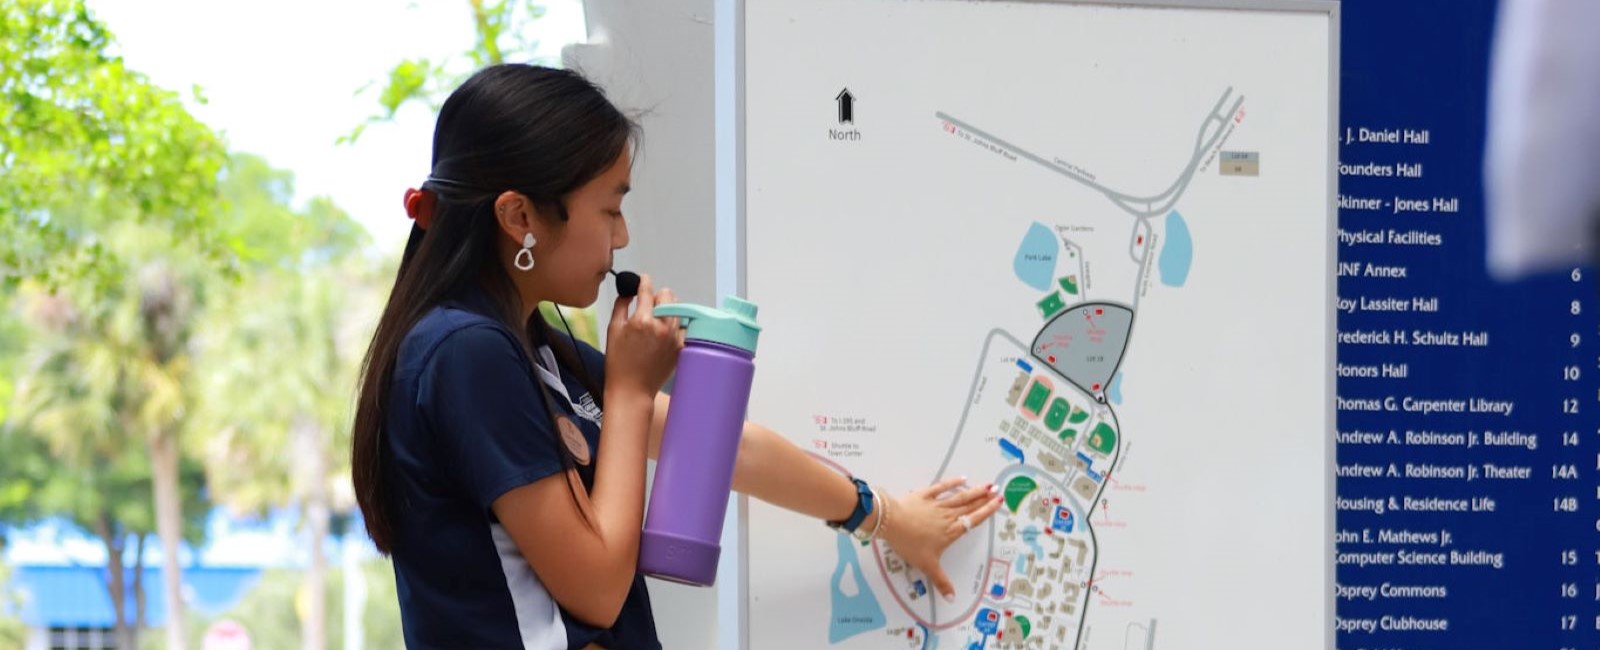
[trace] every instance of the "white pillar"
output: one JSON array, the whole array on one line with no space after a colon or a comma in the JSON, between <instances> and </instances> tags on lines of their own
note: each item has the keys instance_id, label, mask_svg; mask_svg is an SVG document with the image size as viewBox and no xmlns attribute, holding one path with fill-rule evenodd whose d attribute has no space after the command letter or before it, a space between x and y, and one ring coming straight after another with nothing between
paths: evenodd
<instances>
[{"instance_id":1,"label":"white pillar","mask_svg":"<svg viewBox=\"0 0 1600 650\"><path fill-rule=\"evenodd\" d=\"M616 267L650 274L658 284L672 288L682 301L714 306L734 288L718 285L716 250L718 200L716 106L714 68L715 4L724 0L584 0L589 43L567 47L563 57L567 67L577 69L602 86L622 110L638 114L643 132L643 154L636 158L631 193L624 205L631 234L631 246L617 254ZM649 583L657 627L665 648L727 648L721 628L731 622L719 619L719 594L737 584L735 536L724 536L723 557L716 588L695 588L651 579ZM610 305L615 296L607 286L597 305Z\"/></svg>"}]
</instances>

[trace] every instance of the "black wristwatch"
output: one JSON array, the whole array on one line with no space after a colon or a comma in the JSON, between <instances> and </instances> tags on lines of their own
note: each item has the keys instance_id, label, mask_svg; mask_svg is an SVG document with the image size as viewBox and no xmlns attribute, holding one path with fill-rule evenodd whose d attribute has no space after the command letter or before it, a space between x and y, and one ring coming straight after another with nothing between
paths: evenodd
<instances>
[{"instance_id":1,"label":"black wristwatch","mask_svg":"<svg viewBox=\"0 0 1600 650\"><path fill-rule=\"evenodd\" d=\"M855 508L849 517L842 521L830 521L826 522L828 526L837 530L841 529L846 532L853 534L866 518L874 510L874 495L869 485L861 479L852 477L851 480L856 487L858 500Z\"/></svg>"}]
</instances>

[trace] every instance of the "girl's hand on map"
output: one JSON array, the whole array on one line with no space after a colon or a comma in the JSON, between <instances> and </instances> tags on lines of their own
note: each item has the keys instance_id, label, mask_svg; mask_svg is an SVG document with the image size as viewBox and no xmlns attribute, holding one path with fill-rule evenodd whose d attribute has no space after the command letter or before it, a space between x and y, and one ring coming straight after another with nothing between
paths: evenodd
<instances>
[{"instance_id":1,"label":"girl's hand on map","mask_svg":"<svg viewBox=\"0 0 1600 650\"><path fill-rule=\"evenodd\" d=\"M980 528L1000 507L1002 499L993 483L956 491L967 483L964 476L945 480L896 498L888 496L887 518L880 535L909 565L925 574L939 593L948 601L954 601L955 591L940 563L943 553L951 544L971 530Z\"/></svg>"}]
</instances>

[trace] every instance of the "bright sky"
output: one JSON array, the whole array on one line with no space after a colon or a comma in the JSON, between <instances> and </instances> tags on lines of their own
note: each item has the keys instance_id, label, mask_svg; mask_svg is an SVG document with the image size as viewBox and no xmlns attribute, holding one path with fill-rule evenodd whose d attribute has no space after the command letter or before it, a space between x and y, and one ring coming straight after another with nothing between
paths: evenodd
<instances>
[{"instance_id":1,"label":"bright sky","mask_svg":"<svg viewBox=\"0 0 1600 650\"><path fill-rule=\"evenodd\" d=\"M398 251L410 226L400 205L403 191L420 183L428 173L433 117L421 104L402 109L395 122L370 127L355 145L335 145L336 140L379 109L373 94L355 95L356 89L383 78L395 63L411 57L459 57L474 41L468 0L425 0L406 4L392 0L280 0L270 3L234 0L87 0L91 11L111 29L128 66L147 75L157 84L189 96L188 89L198 84L209 103L190 107L196 115L222 133L233 150L253 153L294 174L297 204L317 195L328 196L367 227L383 250ZM208 565L296 564L304 554L288 519L278 518L260 525L245 525L212 518L210 543L197 559ZM13 536L5 554L11 562L33 564L104 563L103 546L49 523ZM581 0L541 0L549 12L537 23L540 57L558 62L561 46L586 38ZM151 547L149 558L159 562L160 552Z\"/></svg>"},{"instance_id":2,"label":"bright sky","mask_svg":"<svg viewBox=\"0 0 1600 650\"><path fill-rule=\"evenodd\" d=\"M368 227L380 245L398 249L410 226L400 206L403 191L420 183L428 173L433 115L419 103L401 111L394 123L371 126L355 145L336 145L335 140L378 110L374 91L356 97L355 90L382 78L395 63L411 57L458 58L474 41L468 0L279 0L272 2L221 0L88 0L89 8L113 31L127 64L166 88L184 91L198 84L209 104L192 108L195 114L225 135L232 149L262 155L274 166L295 173L297 201L324 194ZM549 11L537 24L540 56L557 63L562 46L586 38L581 0L540 0Z\"/></svg>"}]
</instances>

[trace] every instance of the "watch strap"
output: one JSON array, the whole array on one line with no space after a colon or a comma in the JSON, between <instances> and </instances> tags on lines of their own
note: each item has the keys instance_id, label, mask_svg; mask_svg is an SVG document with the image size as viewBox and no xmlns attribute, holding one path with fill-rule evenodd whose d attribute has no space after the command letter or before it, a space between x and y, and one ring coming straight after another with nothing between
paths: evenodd
<instances>
[{"instance_id":1,"label":"watch strap","mask_svg":"<svg viewBox=\"0 0 1600 650\"><path fill-rule=\"evenodd\" d=\"M847 518L841 521L832 521L826 522L830 527L843 530L848 533L854 533L872 511L874 507L874 495L870 486L864 481L858 478L852 477L851 481L855 485L857 494L857 502L854 510Z\"/></svg>"}]
</instances>

